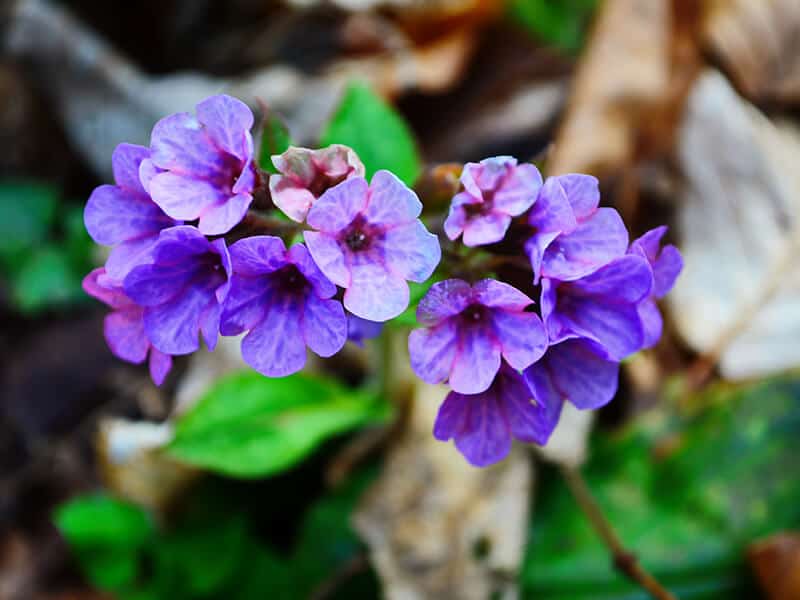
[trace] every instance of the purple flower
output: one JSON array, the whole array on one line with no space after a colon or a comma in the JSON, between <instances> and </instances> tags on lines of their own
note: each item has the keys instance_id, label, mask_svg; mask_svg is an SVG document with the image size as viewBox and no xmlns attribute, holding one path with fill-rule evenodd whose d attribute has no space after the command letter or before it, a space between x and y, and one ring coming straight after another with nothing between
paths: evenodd
<instances>
[{"instance_id":1,"label":"purple flower","mask_svg":"<svg viewBox=\"0 0 800 600\"><path fill-rule=\"evenodd\" d=\"M380 322L396 317L409 305L409 290L406 280L422 282L429 278L441 258L441 250L437 236L429 233L419 218L422 206L415 193L388 171L377 171L369 186L363 177L353 177L326 191L312 206L307 217L307 223L318 231L306 231L304 235L309 251L322 272L334 283L345 288L344 305L351 313L368 320Z\"/></svg>"},{"instance_id":2,"label":"purple flower","mask_svg":"<svg viewBox=\"0 0 800 600\"><path fill-rule=\"evenodd\" d=\"M311 206L326 190L351 177L364 177L365 168L354 151L347 146L335 144L323 149L314 150L292 146L282 154L272 157L273 164L281 174L270 176L269 187L273 203L291 219L298 222L304 221Z\"/></svg>"},{"instance_id":3,"label":"purple flower","mask_svg":"<svg viewBox=\"0 0 800 600\"><path fill-rule=\"evenodd\" d=\"M234 274L229 295L224 307L221 330L224 335L235 335L249 330L242 342L242 355L248 364L262 374L273 377L285 376L303 369L306 361L306 346L322 357L332 356L341 349L347 339L347 321L341 303L333 298L337 288L322 274L304 245L296 244L287 251L282 239L271 236L256 236L240 240L229 247Z\"/></svg>"},{"instance_id":4,"label":"purple flower","mask_svg":"<svg viewBox=\"0 0 800 600\"><path fill-rule=\"evenodd\" d=\"M480 163L467 163L464 167L461 178L464 189L453 198L448 216L444 224L444 229L449 239L456 240L463 232L463 243L470 247L494 243L503 239L513 217L521 215L533 204L542 185L542 178L537 168L531 164L517 165L517 161L513 157L501 156L482 160Z\"/></svg>"},{"instance_id":5,"label":"purple flower","mask_svg":"<svg viewBox=\"0 0 800 600\"><path fill-rule=\"evenodd\" d=\"M582 337L592 340L601 346L609 359L618 360L642 348L644 341L644 329L637 310L637 304L651 293L653 275L646 260L639 256L627 255L617 259L584 278L571 282L543 279L541 301L542 317L552 345L571 338Z\"/></svg>"},{"instance_id":6,"label":"purple flower","mask_svg":"<svg viewBox=\"0 0 800 600\"><path fill-rule=\"evenodd\" d=\"M434 284L420 303L417 312L417 320L428 327L412 331L409 337L409 349L412 368L421 379L429 383L449 381L449 385L459 394L477 394L488 389L501 366L502 359L518 371L526 368L542 356L547 346L547 339L542 322L537 314L525 311L534 301L512 286L488 278L471 285L456 278Z\"/></svg>"},{"instance_id":7,"label":"purple flower","mask_svg":"<svg viewBox=\"0 0 800 600\"><path fill-rule=\"evenodd\" d=\"M151 138L151 158L143 166L142 178L154 201L168 216L185 221L199 219L198 229L204 234L217 235L226 233L242 220L252 200L252 193L256 179L253 163L253 141L249 130L253 124L253 114L243 102L230 96L220 95L210 97L196 106L197 118L188 113L178 113L161 119L154 127Z\"/></svg>"},{"instance_id":8,"label":"purple flower","mask_svg":"<svg viewBox=\"0 0 800 600\"><path fill-rule=\"evenodd\" d=\"M210 242L193 226L178 226L162 231L151 255L152 263L135 267L124 280L124 290L128 297L143 308L144 329L153 346L162 352L173 355L188 354L198 349L200 331L209 349L214 350L218 336L221 306L228 292L231 267L229 254L223 238Z\"/></svg>"},{"instance_id":9,"label":"purple flower","mask_svg":"<svg viewBox=\"0 0 800 600\"><path fill-rule=\"evenodd\" d=\"M383 323L375 322L360 318L352 314L347 314L348 326L348 340L361 347L364 345L364 340L376 338L382 333Z\"/></svg>"},{"instance_id":10,"label":"purple flower","mask_svg":"<svg viewBox=\"0 0 800 600\"><path fill-rule=\"evenodd\" d=\"M660 246L661 239L668 229L665 225L651 230L632 242L628 253L644 257L652 268L654 281L651 294L639 303L638 308L639 314L644 326L645 338L643 348L650 348L660 339L663 326L663 322L656 301L666 295L672 288L683 267L683 261L679 250L673 245Z\"/></svg>"},{"instance_id":11,"label":"purple flower","mask_svg":"<svg viewBox=\"0 0 800 600\"><path fill-rule=\"evenodd\" d=\"M578 338L566 340L551 346L540 360L525 370L524 377L536 403L551 419L547 420L548 437L556 425L565 401L569 401L578 409L596 409L610 402L617 391L619 363L607 358L603 349L590 340Z\"/></svg>"},{"instance_id":12,"label":"purple flower","mask_svg":"<svg viewBox=\"0 0 800 600\"><path fill-rule=\"evenodd\" d=\"M438 412L433 431L435 437L440 441L455 440L456 447L473 466L482 467L495 463L506 457L510 450L512 437L524 442L545 445L558 420L560 409L556 412L552 406L533 403L531 392L520 374L504 363L490 387L480 394L466 395L454 391L449 393Z\"/></svg>"},{"instance_id":13,"label":"purple flower","mask_svg":"<svg viewBox=\"0 0 800 600\"><path fill-rule=\"evenodd\" d=\"M150 156L150 151L145 147L129 144L119 144L112 155L112 164L116 185L101 185L92 192L84 212L84 221L87 230L95 242L114 247L106 263L107 276L120 282L134 266L145 261L161 230L180 224L168 216L153 202L140 181L139 172L141 163Z\"/></svg>"},{"instance_id":14,"label":"purple flower","mask_svg":"<svg viewBox=\"0 0 800 600\"><path fill-rule=\"evenodd\" d=\"M600 196L597 178L588 175L570 174L549 178L545 183L529 216L529 223L536 231L526 244L526 249L532 264L536 284L541 276L562 280L574 280L580 278L626 253L628 242L628 234L623 222L617 211L611 208L598 208Z\"/></svg>"},{"instance_id":15,"label":"purple flower","mask_svg":"<svg viewBox=\"0 0 800 600\"><path fill-rule=\"evenodd\" d=\"M142 364L149 355L149 369L151 377L156 385L161 385L172 366L172 357L161 352L152 346L145 333L143 322L143 309L130 300L119 285L109 278L104 268L97 268L90 273L83 279L83 288L86 293L108 305L114 310L104 318L104 334L108 345L114 355L121 359L134 364Z\"/></svg>"}]
</instances>

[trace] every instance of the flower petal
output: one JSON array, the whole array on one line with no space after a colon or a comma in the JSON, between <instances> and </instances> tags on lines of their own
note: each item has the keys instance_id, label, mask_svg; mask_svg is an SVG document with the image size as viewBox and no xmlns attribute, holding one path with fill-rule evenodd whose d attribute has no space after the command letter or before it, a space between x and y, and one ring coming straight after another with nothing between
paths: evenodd
<instances>
[{"instance_id":1,"label":"flower petal","mask_svg":"<svg viewBox=\"0 0 800 600\"><path fill-rule=\"evenodd\" d=\"M285 266L288 262L286 248L282 239L275 236L261 235L244 238L233 243L229 249L234 274L250 277L254 277L271 273Z\"/></svg>"},{"instance_id":2,"label":"flower petal","mask_svg":"<svg viewBox=\"0 0 800 600\"><path fill-rule=\"evenodd\" d=\"M84 211L84 222L90 235L95 242L105 245L112 245L147 235L154 235L162 229L172 226L175 222L166 215L146 195L116 186L103 185L96 188L91 194Z\"/></svg>"},{"instance_id":3,"label":"flower petal","mask_svg":"<svg viewBox=\"0 0 800 600\"><path fill-rule=\"evenodd\" d=\"M149 185L153 201L168 215L174 219L185 220L193 220L198 218L213 205L223 203L226 199L219 189L210 182L202 179L197 179L189 175L183 175L172 172L162 172L153 177Z\"/></svg>"},{"instance_id":4,"label":"flower petal","mask_svg":"<svg viewBox=\"0 0 800 600\"><path fill-rule=\"evenodd\" d=\"M432 274L441 259L441 247L437 236L429 232L420 220L416 220L409 223L397 226L386 231L382 244L386 264L393 272L407 280L421 283L427 280Z\"/></svg>"},{"instance_id":5,"label":"flower petal","mask_svg":"<svg viewBox=\"0 0 800 600\"><path fill-rule=\"evenodd\" d=\"M504 367L502 376L496 384L503 386L497 391L504 403L512 435L523 442L545 445L556 426L559 420L563 404L560 400L549 404L533 402L533 393L522 376L510 369Z\"/></svg>"},{"instance_id":6,"label":"flower petal","mask_svg":"<svg viewBox=\"0 0 800 600\"><path fill-rule=\"evenodd\" d=\"M472 247L494 243L503 239L512 219L510 215L495 212L491 212L467 220L464 228L463 237L463 244L469 247Z\"/></svg>"},{"instance_id":7,"label":"flower petal","mask_svg":"<svg viewBox=\"0 0 800 600\"><path fill-rule=\"evenodd\" d=\"M500 342L503 356L508 364L517 370L522 370L541 358L547 348L548 338L541 320L538 315L532 313L495 310L493 314L493 323L496 337Z\"/></svg>"},{"instance_id":8,"label":"flower petal","mask_svg":"<svg viewBox=\"0 0 800 600\"><path fill-rule=\"evenodd\" d=\"M223 165L219 150L214 145L197 119L189 113L178 113L163 118L155 124L151 137L151 161L158 168L172 171L178 174L211 179L221 172Z\"/></svg>"},{"instance_id":9,"label":"flower petal","mask_svg":"<svg viewBox=\"0 0 800 600\"><path fill-rule=\"evenodd\" d=\"M649 348L655 345L659 340L662 334L663 324L662 316L656 303L653 299L648 298L640 302L638 306L638 313L642 323L644 334L643 349Z\"/></svg>"},{"instance_id":10,"label":"flower petal","mask_svg":"<svg viewBox=\"0 0 800 600\"><path fill-rule=\"evenodd\" d=\"M209 351L214 351L218 340L220 330L221 308L220 304L217 301L209 302L201 314L199 323L200 331Z\"/></svg>"},{"instance_id":11,"label":"flower petal","mask_svg":"<svg viewBox=\"0 0 800 600\"><path fill-rule=\"evenodd\" d=\"M417 320L424 325L434 325L449 317L456 315L463 311L473 301L473 293L470 284L460 279L450 279L433 284L426 294L420 301L417 310Z\"/></svg>"},{"instance_id":12,"label":"flower petal","mask_svg":"<svg viewBox=\"0 0 800 600\"><path fill-rule=\"evenodd\" d=\"M313 259L305 245L299 243L294 245L289 249L288 254L289 260L294 263L303 275L311 284L314 289L314 294L323 299L328 299L335 295L336 291L336 287L321 271Z\"/></svg>"},{"instance_id":13,"label":"flower petal","mask_svg":"<svg viewBox=\"0 0 800 600\"><path fill-rule=\"evenodd\" d=\"M227 95L218 95L207 98L196 106L197 118L204 127L208 135L217 147L234 156L244 161L248 158L248 149L246 139L253 124L254 119L251 110L245 103L238 99Z\"/></svg>"},{"instance_id":14,"label":"flower petal","mask_svg":"<svg viewBox=\"0 0 800 600\"><path fill-rule=\"evenodd\" d=\"M159 351L155 348L151 348L149 358L149 370L151 378L156 385L159 386L163 383L172 367L172 357Z\"/></svg>"},{"instance_id":15,"label":"flower petal","mask_svg":"<svg viewBox=\"0 0 800 600\"><path fill-rule=\"evenodd\" d=\"M220 329L223 336L237 335L246 330L251 329L259 322L264 319L264 313L270 303L274 301L274 293L273 284L270 278L258 276L254 277L234 274L231 280L231 288L223 306Z\"/></svg>"},{"instance_id":16,"label":"flower petal","mask_svg":"<svg viewBox=\"0 0 800 600\"><path fill-rule=\"evenodd\" d=\"M347 340L347 334L348 326L344 311L341 304L338 300L319 298L315 293L311 293L306 297L302 323L303 338L307 346L318 355L322 357L332 356L341 350Z\"/></svg>"},{"instance_id":17,"label":"flower petal","mask_svg":"<svg viewBox=\"0 0 800 600\"><path fill-rule=\"evenodd\" d=\"M542 186L542 178L537 168L532 164L522 164L513 168L494 195L493 201L495 210L514 216L520 215L533 205Z\"/></svg>"},{"instance_id":18,"label":"flower petal","mask_svg":"<svg viewBox=\"0 0 800 600\"><path fill-rule=\"evenodd\" d=\"M217 301L207 289L189 286L170 300L155 306L145 307L144 312L144 324L145 330L153 346L162 352L172 355L180 355L192 353L199 348L199 341L200 321L209 304Z\"/></svg>"},{"instance_id":19,"label":"flower petal","mask_svg":"<svg viewBox=\"0 0 800 600\"><path fill-rule=\"evenodd\" d=\"M657 298L661 298L671 290L675 283L683 268L683 259L678 249L672 245L668 245L663 247L653 269L654 273L654 282L653 293Z\"/></svg>"},{"instance_id":20,"label":"flower petal","mask_svg":"<svg viewBox=\"0 0 800 600\"><path fill-rule=\"evenodd\" d=\"M303 222L306 218L308 212L315 200L315 198L311 191L303 187L290 177L282 175L272 175L269 180L269 187L272 200L277 207L288 217L297 222Z\"/></svg>"},{"instance_id":21,"label":"flower petal","mask_svg":"<svg viewBox=\"0 0 800 600\"><path fill-rule=\"evenodd\" d=\"M105 266L109 277L118 281L123 281L129 272L135 267L150 261L153 250L158 240L158 235L147 237L121 243L112 249L106 262Z\"/></svg>"},{"instance_id":22,"label":"flower petal","mask_svg":"<svg viewBox=\"0 0 800 600\"><path fill-rule=\"evenodd\" d=\"M449 401L457 406L448 409L462 412L460 429L453 435L456 447L473 466L485 467L503 460L511 450L511 435L503 401L493 389L480 394L467 396L451 392L445 400L445 405ZM440 411L445 410L444 404Z\"/></svg>"},{"instance_id":23,"label":"flower petal","mask_svg":"<svg viewBox=\"0 0 800 600\"><path fill-rule=\"evenodd\" d=\"M143 146L126 143L121 143L114 150L112 156L112 168L115 181L120 187L139 194L145 194L145 190L140 180L139 173L140 166L143 160L149 158L150 154L150 150Z\"/></svg>"},{"instance_id":24,"label":"flower petal","mask_svg":"<svg viewBox=\"0 0 800 600\"><path fill-rule=\"evenodd\" d=\"M248 193L242 193L224 199L221 203L206 206L199 218L198 229L206 235L221 235L227 233L243 219L252 201L252 196Z\"/></svg>"},{"instance_id":25,"label":"flower petal","mask_svg":"<svg viewBox=\"0 0 800 600\"><path fill-rule=\"evenodd\" d=\"M577 221L564 189L560 183L558 177L549 177L544 183L528 216L528 223L535 228L537 232L554 232L571 233L577 226Z\"/></svg>"},{"instance_id":26,"label":"flower petal","mask_svg":"<svg viewBox=\"0 0 800 600\"><path fill-rule=\"evenodd\" d=\"M344 306L352 313L362 318L373 321L380 322L386 321L397 316L407 308L409 303L409 289L405 280L389 272L381 265L373 263L365 263L352 266L351 279L344 295Z\"/></svg>"},{"instance_id":27,"label":"flower petal","mask_svg":"<svg viewBox=\"0 0 800 600\"><path fill-rule=\"evenodd\" d=\"M421 214L422 206L415 192L408 187L398 178L390 172L385 170L380 170L373 176L369 190L369 201L365 210L364 214L368 221L375 224L390 225L404 224L414 220Z\"/></svg>"},{"instance_id":28,"label":"flower petal","mask_svg":"<svg viewBox=\"0 0 800 600\"><path fill-rule=\"evenodd\" d=\"M579 221L588 218L597 209L600 199L599 184L598 179L590 175L580 174L567 174L556 177L565 192L568 200L573 209L575 216Z\"/></svg>"},{"instance_id":29,"label":"flower petal","mask_svg":"<svg viewBox=\"0 0 800 600\"><path fill-rule=\"evenodd\" d=\"M306 231L303 236L308 249L314 261L324 275L335 284L347 288L351 283L351 274L345 260L345 256L337 240L327 233Z\"/></svg>"},{"instance_id":30,"label":"flower petal","mask_svg":"<svg viewBox=\"0 0 800 600\"><path fill-rule=\"evenodd\" d=\"M121 359L134 364L140 364L145 360L150 344L144 330L142 319L142 310L137 307L133 307L128 309L115 311L106 316L104 322L104 332L107 343L113 354Z\"/></svg>"},{"instance_id":31,"label":"flower petal","mask_svg":"<svg viewBox=\"0 0 800 600\"><path fill-rule=\"evenodd\" d=\"M307 223L315 229L326 232L337 232L349 225L358 213L365 209L367 203L369 186L363 177L353 177L329 189L315 201L307 215Z\"/></svg>"},{"instance_id":32,"label":"flower petal","mask_svg":"<svg viewBox=\"0 0 800 600\"><path fill-rule=\"evenodd\" d=\"M456 200L464 194L458 194L451 203L448 215L443 225L445 233L450 240L456 240L463 232L467 222L467 217L466 212L462 205L456 203Z\"/></svg>"},{"instance_id":33,"label":"flower petal","mask_svg":"<svg viewBox=\"0 0 800 600\"><path fill-rule=\"evenodd\" d=\"M493 279L484 279L479 281L472 286L474 298L478 302L489 307L517 311L521 311L535 302L525 294L513 286Z\"/></svg>"},{"instance_id":34,"label":"flower petal","mask_svg":"<svg viewBox=\"0 0 800 600\"><path fill-rule=\"evenodd\" d=\"M600 208L590 218L583 222L570 234L561 236L552 242L543 256L541 272L544 276L566 281L581 278L614 259L625 254L628 246L628 235L624 223L616 210L609 208Z\"/></svg>"},{"instance_id":35,"label":"flower petal","mask_svg":"<svg viewBox=\"0 0 800 600\"><path fill-rule=\"evenodd\" d=\"M301 329L301 324L299 300L288 296L274 302L268 306L264 320L251 330L243 339L241 347L244 360L258 372L270 377L280 377L292 374L302 369L306 362L306 349Z\"/></svg>"},{"instance_id":36,"label":"flower petal","mask_svg":"<svg viewBox=\"0 0 800 600\"><path fill-rule=\"evenodd\" d=\"M456 327L452 321L447 320L434 327L413 330L409 336L408 345L411 367L420 379L431 384L446 382L450 374L456 353L458 340Z\"/></svg>"},{"instance_id":37,"label":"flower petal","mask_svg":"<svg viewBox=\"0 0 800 600\"><path fill-rule=\"evenodd\" d=\"M641 257L634 255L627 255L615 260L591 274L579 280L565 284L564 287L581 295L604 296L608 301L633 303L645 298L652 290L652 274L646 261Z\"/></svg>"},{"instance_id":38,"label":"flower petal","mask_svg":"<svg viewBox=\"0 0 800 600\"><path fill-rule=\"evenodd\" d=\"M462 325L459 329L459 343L449 380L450 386L457 392L465 394L477 394L486 390L491 384L501 365L501 346L494 338L488 324L475 324L470 326Z\"/></svg>"},{"instance_id":39,"label":"flower petal","mask_svg":"<svg viewBox=\"0 0 800 600\"><path fill-rule=\"evenodd\" d=\"M557 231L545 232L535 233L525 242L525 251L529 258L534 275L534 284L538 285L541 277L542 263L546 251L551 244L561 233Z\"/></svg>"}]
</instances>

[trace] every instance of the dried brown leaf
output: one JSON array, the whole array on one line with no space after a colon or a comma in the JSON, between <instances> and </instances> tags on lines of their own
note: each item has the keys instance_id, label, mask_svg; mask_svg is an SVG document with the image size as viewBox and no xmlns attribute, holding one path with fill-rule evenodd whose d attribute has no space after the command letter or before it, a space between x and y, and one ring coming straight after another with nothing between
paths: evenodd
<instances>
[{"instance_id":1,"label":"dried brown leaf","mask_svg":"<svg viewBox=\"0 0 800 600\"><path fill-rule=\"evenodd\" d=\"M800 600L800 533L794 532L783 532L755 542L750 545L747 553L749 562L768 600Z\"/></svg>"}]
</instances>

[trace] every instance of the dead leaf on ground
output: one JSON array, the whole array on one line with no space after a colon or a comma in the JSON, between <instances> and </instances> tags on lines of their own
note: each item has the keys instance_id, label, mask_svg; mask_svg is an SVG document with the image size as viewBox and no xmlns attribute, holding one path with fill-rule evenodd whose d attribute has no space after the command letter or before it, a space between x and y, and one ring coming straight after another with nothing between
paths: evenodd
<instances>
[{"instance_id":1,"label":"dead leaf on ground","mask_svg":"<svg viewBox=\"0 0 800 600\"><path fill-rule=\"evenodd\" d=\"M788 123L775 124L737 95L727 80L717 72L709 71L698 80L690 95L676 153L686 181L679 208L678 231L686 267L667 300L678 331L697 352L719 355L721 371L726 378L743 379L782 371L800 365L800 268L795 257L800 230L800 170L796 167L800 149L800 132Z\"/></svg>"},{"instance_id":2,"label":"dead leaf on ground","mask_svg":"<svg viewBox=\"0 0 800 600\"><path fill-rule=\"evenodd\" d=\"M507 459L493 467L482 469L471 467L452 445L436 441L431 434L436 412L446 393L445 387L419 384L410 422L402 438L390 451L381 477L364 498L354 517L355 527L369 547L371 559L381 578L386 597L391 600L451 598L483 600L490 597L516 598L516 571L522 558L526 536L533 472L530 455L522 447L515 447Z\"/></svg>"},{"instance_id":3,"label":"dead leaf on ground","mask_svg":"<svg viewBox=\"0 0 800 600\"><path fill-rule=\"evenodd\" d=\"M800 533L794 532L786 532L773 535L765 539L754 542L748 548L748 560L762 588L769 600L795 600L800 599Z\"/></svg>"},{"instance_id":4,"label":"dead leaf on ground","mask_svg":"<svg viewBox=\"0 0 800 600\"><path fill-rule=\"evenodd\" d=\"M708 17L704 30L705 42L722 63L744 94L756 101L771 101L796 104L800 101L800 5L796 0L731 0L712 2L713 8Z\"/></svg>"}]
</instances>

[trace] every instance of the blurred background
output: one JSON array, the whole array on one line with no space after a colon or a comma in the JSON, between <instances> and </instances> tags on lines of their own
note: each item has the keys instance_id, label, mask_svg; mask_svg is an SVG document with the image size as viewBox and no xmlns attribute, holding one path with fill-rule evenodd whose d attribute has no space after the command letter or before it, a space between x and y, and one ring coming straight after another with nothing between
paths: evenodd
<instances>
[{"instance_id":1,"label":"blurred background","mask_svg":"<svg viewBox=\"0 0 800 600\"><path fill-rule=\"evenodd\" d=\"M626 546L678 598L800 598L800 233L800 2L787 0L143 0L135 2L4 0L0 4L0 600L333 598L634 599L649 597L619 574L552 464L577 465ZM383 351L398 352L391 397L372 404L357 385L372 378L379 349L371 342L311 368L339 381L277 383L243 370L234 341L180 360L161 389L150 383L145 368L114 360L101 335L105 309L82 293L80 279L105 258L83 230L82 208L93 187L111 180L111 150L122 141L147 144L153 122L219 91L241 97L260 115L281 115L298 145L316 145L332 119L350 119L365 138L379 133L377 148L399 143L424 200L453 183L442 163L461 163L503 153L543 163L547 174L581 171L600 176L604 202L620 210L634 236L665 222L686 260L685 272L663 305L667 324L661 344L624 362L618 398L598 414L566 413L552 443L542 452L518 446L501 465L478 471L429 433L442 390L418 384L405 372L402 328L389 335ZM353 80L368 84L369 91L350 95ZM360 109L348 117L344 94Z\"/></svg>"}]
</instances>

